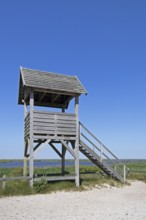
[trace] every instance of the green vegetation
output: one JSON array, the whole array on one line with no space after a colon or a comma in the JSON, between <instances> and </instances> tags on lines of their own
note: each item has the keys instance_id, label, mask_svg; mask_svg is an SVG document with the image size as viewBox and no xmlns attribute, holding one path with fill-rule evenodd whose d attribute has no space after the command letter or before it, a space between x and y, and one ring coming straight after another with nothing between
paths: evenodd
<instances>
[{"instance_id":1,"label":"green vegetation","mask_svg":"<svg viewBox=\"0 0 146 220\"><path fill-rule=\"evenodd\" d=\"M0 197L4 196L23 195L29 195L39 193L50 193L54 191L62 191L60 190L68 191L72 190L73 191L77 190L79 191L88 189L92 188L96 186L101 186L104 184L108 184L112 186L120 187L124 185L118 181L114 180L113 179L108 177L101 172L100 169L95 166L80 166L80 176L81 184L80 188L76 188L75 183L74 181L69 181L49 182L49 183L44 179L43 178L52 174L60 174L61 170L60 167L39 168L35 168L34 172L36 177L41 177L41 181L37 182L34 183L34 185L33 189L30 188L27 180L11 181L7 181L6 183L6 187L5 191L2 191L2 181L0 181ZM128 175L128 180L140 180L145 182L146 184L146 161L142 160L144 161L136 161L132 162L130 161L126 161L126 165L129 169L130 171ZM0 179L4 174L8 177L21 176L23 175L23 169L19 167L15 168L0 168ZM74 167L66 167L65 171L65 175L71 174L74 173Z\"/></svg>"},{"instance_id":2,"label":"green vegetation","mask_svg":"<svg viewBox=\"0 0 146 220\"><path fill-rule=\"evenodd\" d=\"M130 180L138 180L142 181L146 183L146 160L138 160L134 162L127 162L126 164L128 167L130 171L128 178Z\"/></svg>"}]
</instances>

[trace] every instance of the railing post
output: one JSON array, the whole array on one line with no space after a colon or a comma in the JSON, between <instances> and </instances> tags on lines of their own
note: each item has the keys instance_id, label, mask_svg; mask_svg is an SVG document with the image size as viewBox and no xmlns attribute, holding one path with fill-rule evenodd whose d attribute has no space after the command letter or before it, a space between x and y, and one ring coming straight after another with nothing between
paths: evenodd
<instances>
[{"instance_id":1,"label":"railing post","mask_svg":"<svg viewBox=\"0 0 146 220\"><path fill-rule=\"evenodd\" d=\"M126 181L126 166L124 164L123 169L123 174L124 184Z\"/></svg>"},{"instance_id":2,"label":"railing post","mask_svg":"<svg viewBox=\"0 0 146 220\"><path fill-rule=\"evenodd\" d=\"M3 180L2 185L2 190L5 191L6 184L6 180ZM6 175L3 175L3 178L6 178Z\"/></svg>"},{"instance_id":3,"label":"railing post","mask_svg":"<svg viewBox=\"0 0 146 220\"><path fill-rule=\"evenodd\" d=\"M81 131L81 123L79 121L79 143L80 143Z\"/></svg>"}]
</instances>

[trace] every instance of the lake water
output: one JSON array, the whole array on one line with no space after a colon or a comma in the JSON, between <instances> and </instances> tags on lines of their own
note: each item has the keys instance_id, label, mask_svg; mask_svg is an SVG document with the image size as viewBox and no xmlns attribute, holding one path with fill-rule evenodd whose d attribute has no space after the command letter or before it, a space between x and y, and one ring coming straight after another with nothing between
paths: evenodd
<instances>
[{"instance_id":1,"label":"lake water","mask_svg":"<svg viewBox=\"0 0 146 220\"><path fill-rule=\"evenodd\" d=\"M34 162L34 166L37 167L60 167L61 165L61 161L59 160L35 160ZM20 160L11 160L9 161L0 161L0 168L10 168L23 167L23 162L22 160L18 161ZM80 160L80 165L89 166L93 165L93 163L87 160ZM146 160L131 159L127 159L125 160L120 160L124 163L131 162L141 162ZM72 160L66 160L65 165L68 166L74 166L74 161Z\"/></svg>"},{"instance_id":2,"label":"lake water","mask_svg":"<svg viewBox=\"0 0 146 220\"><path fill-rule=\"evenodd\" d=\"M36 161L38 160L34 161L34 166L37 167L60 167L61 165L61 161L57 160L53 160L55 161L51 160L51 161L44 160L38 161L40 160ZM0 168L10 168L23 167L23 161L20 161L15 160L11 161L5 162L0 162ZM80 165L88 166L93 165L92 162L88 161L80 161ZM74 161L70 160L67 160L65 163L66 166L74 166Z\"/></svg>"}]
</instances>

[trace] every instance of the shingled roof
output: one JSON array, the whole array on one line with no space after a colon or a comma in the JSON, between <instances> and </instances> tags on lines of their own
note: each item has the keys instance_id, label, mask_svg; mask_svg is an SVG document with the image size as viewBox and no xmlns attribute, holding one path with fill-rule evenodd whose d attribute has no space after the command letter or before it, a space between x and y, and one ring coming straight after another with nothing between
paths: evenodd
<instances>
[{"instance_id":1,"label":"shingled roof","mask_svg":"<svg viewBox=\"0 0 146 220\"><path fill-rule=\"evenodd\" d=\"M24 68L22 66L20 69L20 76L19 93L18 104L23 104L22 100L24 99L24 90L25 88L29 89L33 89L35 92L35 101L36 105L43 106L58 107L62 107L62 105L66 105L63 107L67 108L68 104L68 103L74 96L82 94L87 94L86 90L84 88L77 77L68 75L54 73ZM42 97L43 95L43 98L39 98Z\"/></svg>"}]
</instances>

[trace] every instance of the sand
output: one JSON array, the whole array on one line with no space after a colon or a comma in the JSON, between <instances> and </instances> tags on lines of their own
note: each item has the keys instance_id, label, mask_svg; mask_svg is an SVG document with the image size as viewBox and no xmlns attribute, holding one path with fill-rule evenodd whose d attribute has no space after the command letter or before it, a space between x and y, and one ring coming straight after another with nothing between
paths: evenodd
<instances>
[{"instance_id":1,"label":"sand","mask_svg":"<svg viewBox=\"0 0 146 220\"><path fill-rule=\"evenodd\" d=\"M88 219L93 220L133 220L146 220L146 184L142 182L138 181L131 182L131 186L127 186L120 188L106 186L102 187L96 187L90 190L79 192L58 192L50 194L42 195L11 197L0 198L0 220L19 220L23 219L32 220L63 220L67 219L72 220L84 220Z\"/></svg>"}]
</instances>

